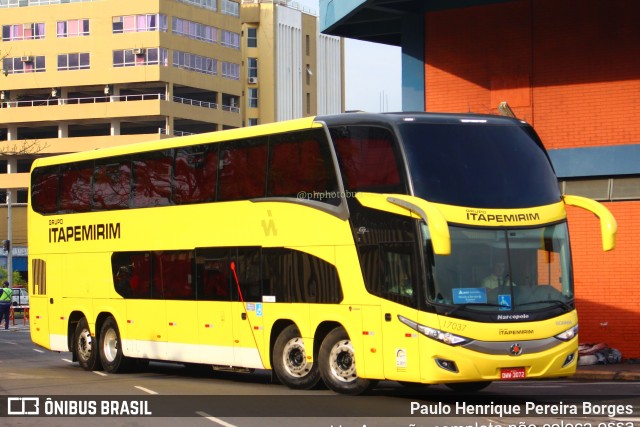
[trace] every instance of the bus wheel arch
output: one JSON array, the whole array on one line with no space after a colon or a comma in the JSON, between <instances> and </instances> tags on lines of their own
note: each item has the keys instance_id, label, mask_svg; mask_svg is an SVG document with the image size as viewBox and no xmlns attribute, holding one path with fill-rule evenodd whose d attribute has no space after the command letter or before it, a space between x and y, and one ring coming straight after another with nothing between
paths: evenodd
<instances>
[{"instance_id":1,"label":"bus wheel arch","mask_svg":"<svg viewBox=\"0 0 640 427\"><path fill-rule=\"evenodd\" d=\"M321 375L324 382L330 389L338 393L354 395L362 394L375 386L378 381L375 380L359 378L356 373L356 366L355 353L352 342L346 330L342 326L338 326L329 332L322 341L318 355L318 363Z\"/></svg>"},{"instance_id":2,"label":"bus wheel arch","mask_svg":"<svg viewBox=\"0 0 640 427\"><path fill-rule=\"evenodd\" d=\"M313 348L306 348L299 329L295 323L291 322L287 322L286 326L277 328L278 332L273 334L272 339L271 355L272 367L279 381L283 384L292 389L301 389L306 390L314 388L320 383L321 379L317 362L314 357L309 358L309 351L313 352Z\"/></svg>"},{"instance_id":3,"label":"bus wheel arch","mask_svg":"<svg viewBox=\"0 0 640 427\"><path fill-rule=\"evenodd\" d=\"M118 373L125 372L132 369L135 364L135 360L124 355L122 347L121 337L116 320L112 316L108 316L101 322L99 340L98 338L100 359L104 370L110 373ZM95 325L97 329L98 321Z\"/></svg>"},{"instance_id":4,"label":"bus wheel arch","mask_svg":"<svg viewBox=\"0 0 640 427\"><path fill-rule=\"evenodd\" d=\"M94 371L102 369L98 346L98 336L94 333L92 336L86 317L82 316L77 322L70 322L69 325L75 324L75 327L73 337L73 343L71 349L74 357L82 368L88 371Z\"/></svg>"}]
</instances>

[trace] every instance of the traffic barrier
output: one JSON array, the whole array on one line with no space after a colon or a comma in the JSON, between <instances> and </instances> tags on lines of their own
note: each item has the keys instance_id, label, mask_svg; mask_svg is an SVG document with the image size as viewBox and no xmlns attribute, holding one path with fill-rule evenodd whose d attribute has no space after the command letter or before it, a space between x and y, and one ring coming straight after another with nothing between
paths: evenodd
<instances>
[{"instance_id":1,"label":"traffic barrier","mask_svg":"<svg viewBox=\"0 0 640 427\"><path fill-rule=\"evenodd\" d=\"M26 325L29 318L29 306L14 306L12 305L10 309L10 321L14 326L16 325L15 316L15 308L22 309L23 315L23 325Z\"/></svg>"}]
</instances>

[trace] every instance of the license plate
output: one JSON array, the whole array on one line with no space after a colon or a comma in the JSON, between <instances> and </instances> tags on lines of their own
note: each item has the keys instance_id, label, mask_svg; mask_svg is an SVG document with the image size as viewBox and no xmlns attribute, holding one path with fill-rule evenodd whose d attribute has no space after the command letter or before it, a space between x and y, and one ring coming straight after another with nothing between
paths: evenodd
<instances>
[{"instance_id":1,"label":"license plate","mask_svg":"<svg viewBox=\"0 0 640 427\"><path fill-rule=\"evenodd\" d=\"M527 378L526 377L525 367L517 367L515 368L502 368L500 371L500 380L519 380Z\"/></svg>"}]
</instances>

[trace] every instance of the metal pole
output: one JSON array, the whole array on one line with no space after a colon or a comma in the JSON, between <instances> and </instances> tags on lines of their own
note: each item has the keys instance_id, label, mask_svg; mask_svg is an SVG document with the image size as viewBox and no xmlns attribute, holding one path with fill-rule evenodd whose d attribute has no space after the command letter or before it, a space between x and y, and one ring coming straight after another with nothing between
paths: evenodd
<instances>
[{"instance_id":1,"label":"metal pole","mask_svg":"<svg viewBox=\"0 0 640 427\"><path fill-rule=\"evenodd\" d=\"M12 195L11 191L7 191L7 206L8 220L7 239L9 242L9 246L7 256L7 271L9 286L13 288L12 255L12 250L13 246L12 237Z\"/></svg>"}]
</instances>

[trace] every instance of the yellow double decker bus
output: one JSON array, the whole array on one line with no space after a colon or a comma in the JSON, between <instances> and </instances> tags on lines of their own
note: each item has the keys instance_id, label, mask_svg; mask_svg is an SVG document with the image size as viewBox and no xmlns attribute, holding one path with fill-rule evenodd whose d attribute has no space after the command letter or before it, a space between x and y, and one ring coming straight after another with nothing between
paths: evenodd
<instances>
[{"instance_id":1,"label":"yellow double decker bus","mask_svg":"<svg viewBox=\"0 0 640 427\"><path fill-rule=\"evenodd\" d=\"M374 386L378 380L447 385L456 390L479 390L493 381L566 376L576 371L578 324L565 204L589 209L600 218L604 251L615 247L616 221L600 203L579 197L561 195L549 157L532 128L520 120L495 116L415 113L377 114L356 113L311 118L38 159L32 167L29 214L31 335L34 342L54 351L69 351L82 368L116 373L143 367L150 359L231 368L272 370L281 383L295 389L311 389L322 381L336 393L359 394Z\"/></svg>"}]
</instances>

